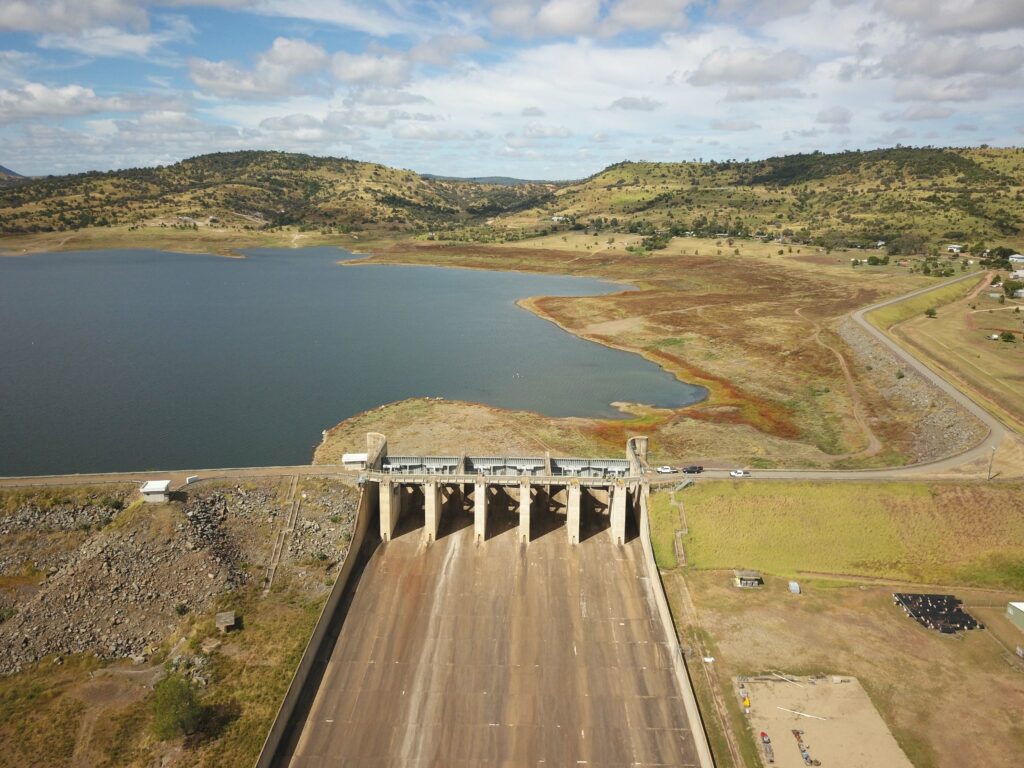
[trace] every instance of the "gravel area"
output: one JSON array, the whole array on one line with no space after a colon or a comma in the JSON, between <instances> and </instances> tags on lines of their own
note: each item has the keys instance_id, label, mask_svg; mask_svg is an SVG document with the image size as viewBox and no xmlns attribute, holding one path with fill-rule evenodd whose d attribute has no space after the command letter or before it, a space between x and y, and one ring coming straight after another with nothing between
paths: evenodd
<instances>
[{"instance_id":1,"label":"gravel area","mask_svg":"<svg viewBox=\"0 0 1024 768\"><path fill-rule=\"evenodd\" d=\"M885 410L898 412L910 425L910 452L914 461L919 462L934 460L961 452L975 446L986 434L986 427L951 398L909 367L903 365L892 353L848 318L836 330L848 346L857 374L868 377L885 402Z\"/></svg>"},{"instance_id":2,"label":"gravel area","mask_svg":"<svg viewBox=\"0 0 1024 768\"><path fill-rule=\"evenodd\" d=\"M274 484L190 489L185 500L120 509L121 501L85 503L73 507L27 501L0 517L0 575L21 579L21 574L36 573L16 590L0 588L0 674L12 674L48 655L91 653L106 659L142 657L174 632L188 614L214 612L219 596L261 578L269 561L275 536L285 520L287 507ZM306 492L295 531L289 536L287 560L304 561L342 560L347 552L358 498L357 491L339 484L327 484ZM45 543L56 553L42 558L32 555L39 543ZM308 574L323 589L323 575Z\"/></svg>"}]
</instances>

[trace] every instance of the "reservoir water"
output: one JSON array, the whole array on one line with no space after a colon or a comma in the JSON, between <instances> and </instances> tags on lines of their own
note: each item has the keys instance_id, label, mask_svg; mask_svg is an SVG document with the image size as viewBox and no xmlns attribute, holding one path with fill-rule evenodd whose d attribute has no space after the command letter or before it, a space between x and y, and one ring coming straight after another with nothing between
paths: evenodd
<instances>
[{"instance_id":1,"label":"reservoir water","mask_svg":"<svg viewBox=\"0 0 1024 768\"><path fill-rule=\"evenodd\" d=\"M643 358L582 340L516 306L516 299L540 295L593 295L622 290L617 285L581 278L406 266L337 264L352 255L335 248L247 251L245 259L136 250L41 254L20 258L0 258L0 475L268 465L308 463L324 429L363 410L407 397L437 396L561 416L616 416L613 400L677 407L699 401L706 391L683 383Z\"/></svg>"}]
</instances>

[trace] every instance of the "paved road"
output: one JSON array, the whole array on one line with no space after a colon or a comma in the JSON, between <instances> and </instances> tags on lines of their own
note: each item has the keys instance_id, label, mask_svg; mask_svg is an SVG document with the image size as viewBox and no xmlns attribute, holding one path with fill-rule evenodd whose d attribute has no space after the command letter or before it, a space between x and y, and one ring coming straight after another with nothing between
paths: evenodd
<instances>
[{"instance_id":1,"label":"paved road","mask_svg":"<svg viewBox=\"0 0 1024 768\"><path fill-rule=\"evenodd\" d=\"M308 476L321 476L342 475L355 478L359 473L340 465L296 465L289 466L230 468L163 471L159 470L116 473L92 473L57 475L13 477L0 477L0 487L91 485L126 483L140 484L145 481L155 479L170 479L173 489L184 486L186 477L195 476L201 479L222 479L279 477L299 475Z\"/></svg>"},{"instance_id":2,"label":"paved road","mask_svg":"<svg viewBox=\"0 0 1024 768\"><path fill-rule=\"evenodd\" d=\"M473 542L472 515L444 514L449 533L430 545L423 544L421 528L410 529L377 549L365 570L289 764L293 768L472 766L697 766L695 747L661 625L657 622L651 585L645 575L639 538L617 548L604 529L572 548L566 544L564 522L521 547L512 528L496 534L480 547Z\"/></svg>"}]
</instances>

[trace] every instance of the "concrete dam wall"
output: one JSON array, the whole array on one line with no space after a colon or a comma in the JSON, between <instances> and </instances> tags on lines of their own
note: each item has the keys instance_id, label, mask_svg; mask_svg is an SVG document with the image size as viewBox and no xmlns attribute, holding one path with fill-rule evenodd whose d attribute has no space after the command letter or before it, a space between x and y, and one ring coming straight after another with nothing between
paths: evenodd
<instances>
[{"instance_id":1,"label":"concrete dam wall","mask_svg":"<svg viewBox=\"0 0 1024 768\"><path fill-rule=\"evenodd\" d=\"M630 491L625 540L619 545L611 534L612 499L598 488L583 490L577 545L567 533L567 505L554 494L535 493L525 523L517 493L492 492L488 499L486 536L480 536L471 488L449 491L434 500L407 488L387 542L380 539L379 483L365 482L350 569L338 580L258 765L303 768L353 766L712 766L707 744L646 536L646 484Z\"/></svg>"}]
</instances>

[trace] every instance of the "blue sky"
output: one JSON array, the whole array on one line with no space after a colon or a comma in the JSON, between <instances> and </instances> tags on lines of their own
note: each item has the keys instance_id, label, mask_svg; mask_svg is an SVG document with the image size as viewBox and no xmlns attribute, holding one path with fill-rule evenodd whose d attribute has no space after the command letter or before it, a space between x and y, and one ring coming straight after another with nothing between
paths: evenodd
<instances>
[{"instance_id":1,"label":"blue sky","mask_svg":"<svg viewBox=\"0 0 1024 768\"><path fill-rule=\"evenodd\" d=\"M351 157L431 173L561 179L582 177L618 160L744 159L815 150L832 151L895 145L1020 145L1024 140L1024 0L532 0L527 2L414 0L0 0L0 165L31 175L171 163L204 152L257 148Z\"/></svg>"}]
</instances>

